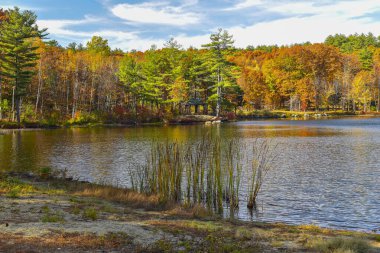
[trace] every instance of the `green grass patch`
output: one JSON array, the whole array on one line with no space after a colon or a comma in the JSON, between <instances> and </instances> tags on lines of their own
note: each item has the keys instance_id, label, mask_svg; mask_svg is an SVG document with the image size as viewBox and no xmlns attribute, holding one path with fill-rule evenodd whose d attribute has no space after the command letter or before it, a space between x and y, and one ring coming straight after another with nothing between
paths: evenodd
<instances>
[{"instance_id":1,"label":"green grass patch","mask_svg":"<svg viewBox=\"0 0 380 253\"><path fill-rule=\"evenodd\" d=\"M18 179L10 177L6 177L4 178L0 178L0 194L4 194L8 197L13 198L17 198L21 196L21 195L28 194L32 193L36 191L35 187L29 184L23 182Z\"/></svg>"},{"instance_id":2,"label":"green grass patch","mask_svg":"<svg viewBox=\"0 0 380 253\"><path fill-rule=\"evenodd\" d=\"M312 240L307 243L307 247L322 253L365 253L370 252L371 247L367 241L359 238L348 238L339 237L335 238L326 240L321 238Z\"/></svg>"},{"instance_id":3,"label":"green grass patch","mask_svg":"<svg viewBox=\"0 0 380 253\"><path fill-rule=\"evenodd\" d=\"M98 217L98 213L96 209L92 208L86 208L83 213L83 218L91 220L95 221Z\"/></svg>"},{"instance_id":4,"label":"green grass patch","mask_svg":"<svg viewBox=\"0 0 380 253\"><path fill-rule=\"evenodd\" d=\"M43 217L41 219L42 222L49 223L62 223L65 221L63 215L59 213L52 213L52 212L48 206L43 206L41 209L42 213L44 213Z\"/></svg>"}]
</instances>

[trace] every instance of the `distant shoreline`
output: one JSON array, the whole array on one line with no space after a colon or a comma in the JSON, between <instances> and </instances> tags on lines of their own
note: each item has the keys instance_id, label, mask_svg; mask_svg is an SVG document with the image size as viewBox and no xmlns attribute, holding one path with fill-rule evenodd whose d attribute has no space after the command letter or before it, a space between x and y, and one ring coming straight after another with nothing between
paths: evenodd
<instances>
[{"instance_id":1,"label":"distant shoreline","mask_svg":"<svg viewBox=\"0 0 380 253\"><path fill-rule=\"evenodd\" d=\"M241 112L229 119L226 117L217 117L210 115L183 115L170 120L165 120L158 122L139 122L119 123L115 122L105 123L100 121L98 122L91 122L80 124L72 124L64 123L57 125L50 125L39 121L29 122L22 122L20 129L16 122L0 121L0 130L35 129L50 129L73 128L109 127L125 127L148 126L180 125L207 124L238 121L253 120L278 119L296 119L300 120L323 119L353 117L380 117L380 113L375 112L365 113L354 112L332 111L321 112L309 111L304 112L294 111L264 111Z\"/></svg>"}]
</instances>

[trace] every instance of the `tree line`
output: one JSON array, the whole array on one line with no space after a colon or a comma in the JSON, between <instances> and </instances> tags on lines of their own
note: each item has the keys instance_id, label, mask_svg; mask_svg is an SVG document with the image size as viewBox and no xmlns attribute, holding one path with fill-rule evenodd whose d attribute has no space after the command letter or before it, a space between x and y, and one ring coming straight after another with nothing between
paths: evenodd
<instances>
[{"instance_id":1,"label":"tree line","mask_svg":"<svg viewBox=\"0 0 380 253\"><path fill-rule=\"evenodd\" d=\"M37 16L32 12L16 9L0 10L0 121L45 121L52 124L67 121L75 123L94 121L131 123L157 121L191 113L202 114L211 114L219 116L234 113L242 109L251 110L264 109L268 110L285 109L300 111L315 110L378 111L380 104L380 40L372 34L358 34L347 36L338 34L327 38L324 43L312 44L308 43L286 46L261 46L242 49L234 47L233 37L225 30L220 29L210 36L210 42L199 49L193 48L184 49L175 39L170 39L160 50L155 46L144 52L134 50L127 52L117 49L112 50L106 39L95 36L85 45L72 43L65 47L59 45L57 41L47 39L47 31L39 29L36 24Z\"/></svg>"}]
</instances>

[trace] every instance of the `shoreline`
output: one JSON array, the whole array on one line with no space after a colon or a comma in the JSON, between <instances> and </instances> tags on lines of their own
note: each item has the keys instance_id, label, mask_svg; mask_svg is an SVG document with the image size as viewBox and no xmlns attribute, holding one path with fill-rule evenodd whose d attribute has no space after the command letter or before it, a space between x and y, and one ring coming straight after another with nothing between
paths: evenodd
<instances>
[{"instance_id":1,"label":"shoreline","mask_svg":"<svg viewBox=\"0 0 380 253\"><path fill-rule=\"evenodd\" d=\"M334 247L338 250L350 248L354 252L380 252L380 234L322 228L314 225L288 225L281 223L250 222L223 218L213 215L200 206L187 207L172 203L160 203L158 196L148 196L128 190L88 183L54 178L45 174L37 175L9 173L0 177L0 232L0 251L13 252L27 250L48 252L60 248L60 252L71 252L74 248L76 252L96 251L100 250L111 251L146 252L196 252L200 251L221 252L231 252L235 249L239 252L333 252Z\"/></svg>"},{"instance_id":2,"label":"shoreline","mask_svg":"<svg viewBox=\"0 0 380 253\"><path fill-rule=\"evenodd\" d=\"M311 111L307 112L273 111L259 111L255 112L238 113L234 119L230 119L206 115L184 115L170 121L164 120L160 122L150 122L128 123L116 123L93 122L82 124L75 124L69 125L64 123L57 125L50 125L44 124L38 121L32 122L22 123L20 129L15 122L0 121L0 130L12 130L35 129L53 129L76 128L114 127L141 127L150 126L185 125L210 124L225 122L231 122L253 120L269 120L273 119L296 120L305 120L324 119L358 117L380 117L380 113L373 112L364 114L363 113L345 112L332 111L328 112L317 112Z\"/></svg>"}]
</instances>

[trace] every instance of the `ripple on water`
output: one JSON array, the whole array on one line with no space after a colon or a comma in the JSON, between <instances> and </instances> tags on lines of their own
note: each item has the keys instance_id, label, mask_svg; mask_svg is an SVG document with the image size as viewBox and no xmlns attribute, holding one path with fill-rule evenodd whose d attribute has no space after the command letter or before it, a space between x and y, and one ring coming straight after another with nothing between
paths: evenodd
<instances>
[{"instance_id":1,"label":"ripple on water","mask_svg":"<svg viewBox=\"0 0 380 253\"><path fill-rule=\"evenodd\" d=\"M278 157L273 170L264 185L258 200L258 209L251 213L245 208L247 196L246 188L249 175L246 170L242 178L241 207L236 215L240 219L298 224L313 223L320 226L344 229L363 230L380 230L380 119L376 118L363 119L351 118L346 119L299 121L276 120L264 121L247 121L208 127L201 125L185 126L127 128L63 129L36 131L0 131L0 169L20 170L48 166L59 169L67 169L70 175L79 179L116 185L124 187L129 186L129 170L137 169L143 163L151 140L166 140L193 141L202 137L205 132L211 132L224 140L238 138L247 143L257 138L266 138L277 144Z\"/></svg>"}]
</instances>

